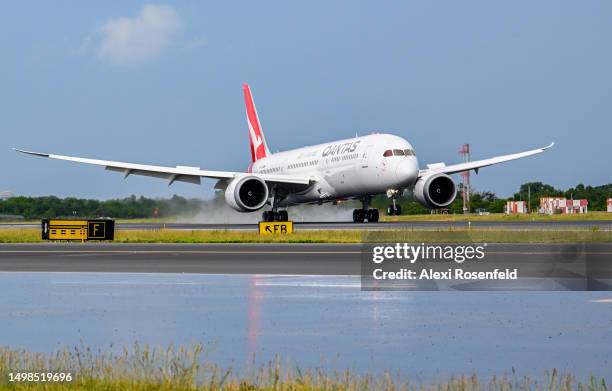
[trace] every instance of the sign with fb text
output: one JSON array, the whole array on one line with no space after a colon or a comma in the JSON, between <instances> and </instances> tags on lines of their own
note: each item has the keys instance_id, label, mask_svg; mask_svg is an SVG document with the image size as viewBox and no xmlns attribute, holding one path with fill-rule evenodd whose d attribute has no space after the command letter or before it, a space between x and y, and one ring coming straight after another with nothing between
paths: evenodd
<instances>
[{"instance_id":1,"label":"sign with fb text","mask_svg":"<svg viewBox=\"0 0 612 391\"><path fill-rule=\"evenodd\" d=\"M293 231L293 221L286 221L282 222L259 222L259 233L262 235L268 235L291 234Z\"/></svg>"}]
</instances>

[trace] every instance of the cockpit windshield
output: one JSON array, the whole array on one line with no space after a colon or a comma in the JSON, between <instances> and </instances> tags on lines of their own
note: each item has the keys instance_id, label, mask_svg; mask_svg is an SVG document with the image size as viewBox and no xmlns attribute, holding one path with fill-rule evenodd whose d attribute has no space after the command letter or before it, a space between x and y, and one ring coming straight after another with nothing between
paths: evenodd
<instances>
[{"instance_id":1,"label":"cockpit windshield","mask_svg":"<svg viewBox=\"0 0 612 391\"><path fill-rule=\"evenodd\" d=\"M403 149L405 150L399 149L388 149L390 150L386 150L383 154L384 157L399 156L416 156L415 151L412 149Z\"/></svg>"}]
</instances>

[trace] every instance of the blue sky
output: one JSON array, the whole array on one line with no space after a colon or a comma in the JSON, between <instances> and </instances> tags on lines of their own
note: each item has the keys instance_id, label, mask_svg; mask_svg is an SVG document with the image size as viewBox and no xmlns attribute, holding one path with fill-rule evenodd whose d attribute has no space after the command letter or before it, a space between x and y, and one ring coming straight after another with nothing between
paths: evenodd
<instances>
[{"instance_id":1,"label":"blue sky","mask_svg":"<svg viewBox=\"0 0 612 391\"><path fill-rule=\"evenodd\" d=\"M189 165L218 170L245 170L250 159L241 83L250 82L270 149L281 150L378 131L393 133L408 139L415 146L421 164L458 161L457 149L468 141L475 159L558 143L544 155L481 170L473 180L473 187L509 196L524 182L537 179L559 187L610 182L612 134L612 3L604 1L574 2L361 2L216 2L184 1L171 3L46 1L6 3L0 16L0 133L1 189L20 194L114 198L132 194L150 196L210 196L214 182L206 180L202 186L176 183L170 188L161 180L122 176L96 167L24 156L10 150L14 147L70 155L165 165Z\"/></svg>"}]
</instances>

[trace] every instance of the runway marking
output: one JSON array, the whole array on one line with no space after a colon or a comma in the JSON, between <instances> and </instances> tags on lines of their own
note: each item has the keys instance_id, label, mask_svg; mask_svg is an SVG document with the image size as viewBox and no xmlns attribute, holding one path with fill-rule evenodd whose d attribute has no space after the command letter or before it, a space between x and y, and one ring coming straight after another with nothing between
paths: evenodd
<instances>
[{"instance_id":1,"label":"runway marking","mask_svg":"<svg viewBox=\"0 0 612 391\"><path fill-rule=\"evenodd\" d=\"M607 298L605 299L600 299L590 300L590 302L597 303L612 303L612 298Z\"/></svg>"},{"instance_id":2,"label":"runway marking","mask_svg":"<svg viewBox=\"0 0 612 391\"><path fill-rule=\"evenodd\" d=\"M260 254L362 254L361 251L284 251L261 250L255 248L247 250L70 250L0 250L0 254L4 253L9 254L105 254L251 254L255 253ZM500 255L557 255L564 252L560 250L558 251L535 251L531 252L509 251L487 251L484 255L489 255L493 254ZM576 251L576 255L612 255L611 251Z\"/></svg>"},{"instance_id":3,"label":"runway marking","mask_svg":"<svg viewBox=\"0 0 612 391\"><path fill-rule=\"evenodd\" d=\"M86 254L251 254L255 253L262 254L361 254L361 251L284 251L234 250L225 250L221 251L213 250L179 250L175 251L171 250L137 250L133 251L129 250L0 250L0 253L17 254L46 254L50 253L55 254L69 254L73 253Z\"/></svg>"},{"instance_id":4,"label":"runway marking","mask_svg":"<svg viewBox=\"0 0 612 391\"><path fill-rule=\"evenodd\" d=\"M485 255L489 254L493 254L516 255L529 255L552 254L562 254L566 252L560 250L559 251L543 252L545 251L539 252L519 252L509 251L485 252ZM598 252L576 251L576 255L612 255L612 252Z\"/></svg>"},{"instance_id":5,"label":"runway marking","mask_svg":"<svg viewBox=\"0 0 612 391\"><path fill-rule=\"evenodd\" d=\"M267 286L272 287L294 287L317 288L357 288L361 286L361 284L355 283L352 284L348 283L343 284L341 283L336 284L330 283L305 282L301 282L291 283L290 282L284 283L281 282L277 283L270 283L265 282L261 283L257 283L254 285L265 287Z\"/></svg>"}]
</instances>

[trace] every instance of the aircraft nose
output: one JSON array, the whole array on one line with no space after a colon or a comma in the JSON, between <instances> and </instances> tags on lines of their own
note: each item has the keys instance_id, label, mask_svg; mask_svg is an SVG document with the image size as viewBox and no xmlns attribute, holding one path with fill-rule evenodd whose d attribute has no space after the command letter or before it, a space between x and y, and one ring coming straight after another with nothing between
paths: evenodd
<instances>
[{"instance_id":1,"label":"aircraft nose","mask_svg":"<svg viewBox=\"0 0 612 391\"><path fill-rule=\"evenodd\" d=\"M406 158L399 162L396 168L396 180L403 185L413 184L416 180L418 175L418 166L415 158Z\"/></svg>"}]
</instances>

